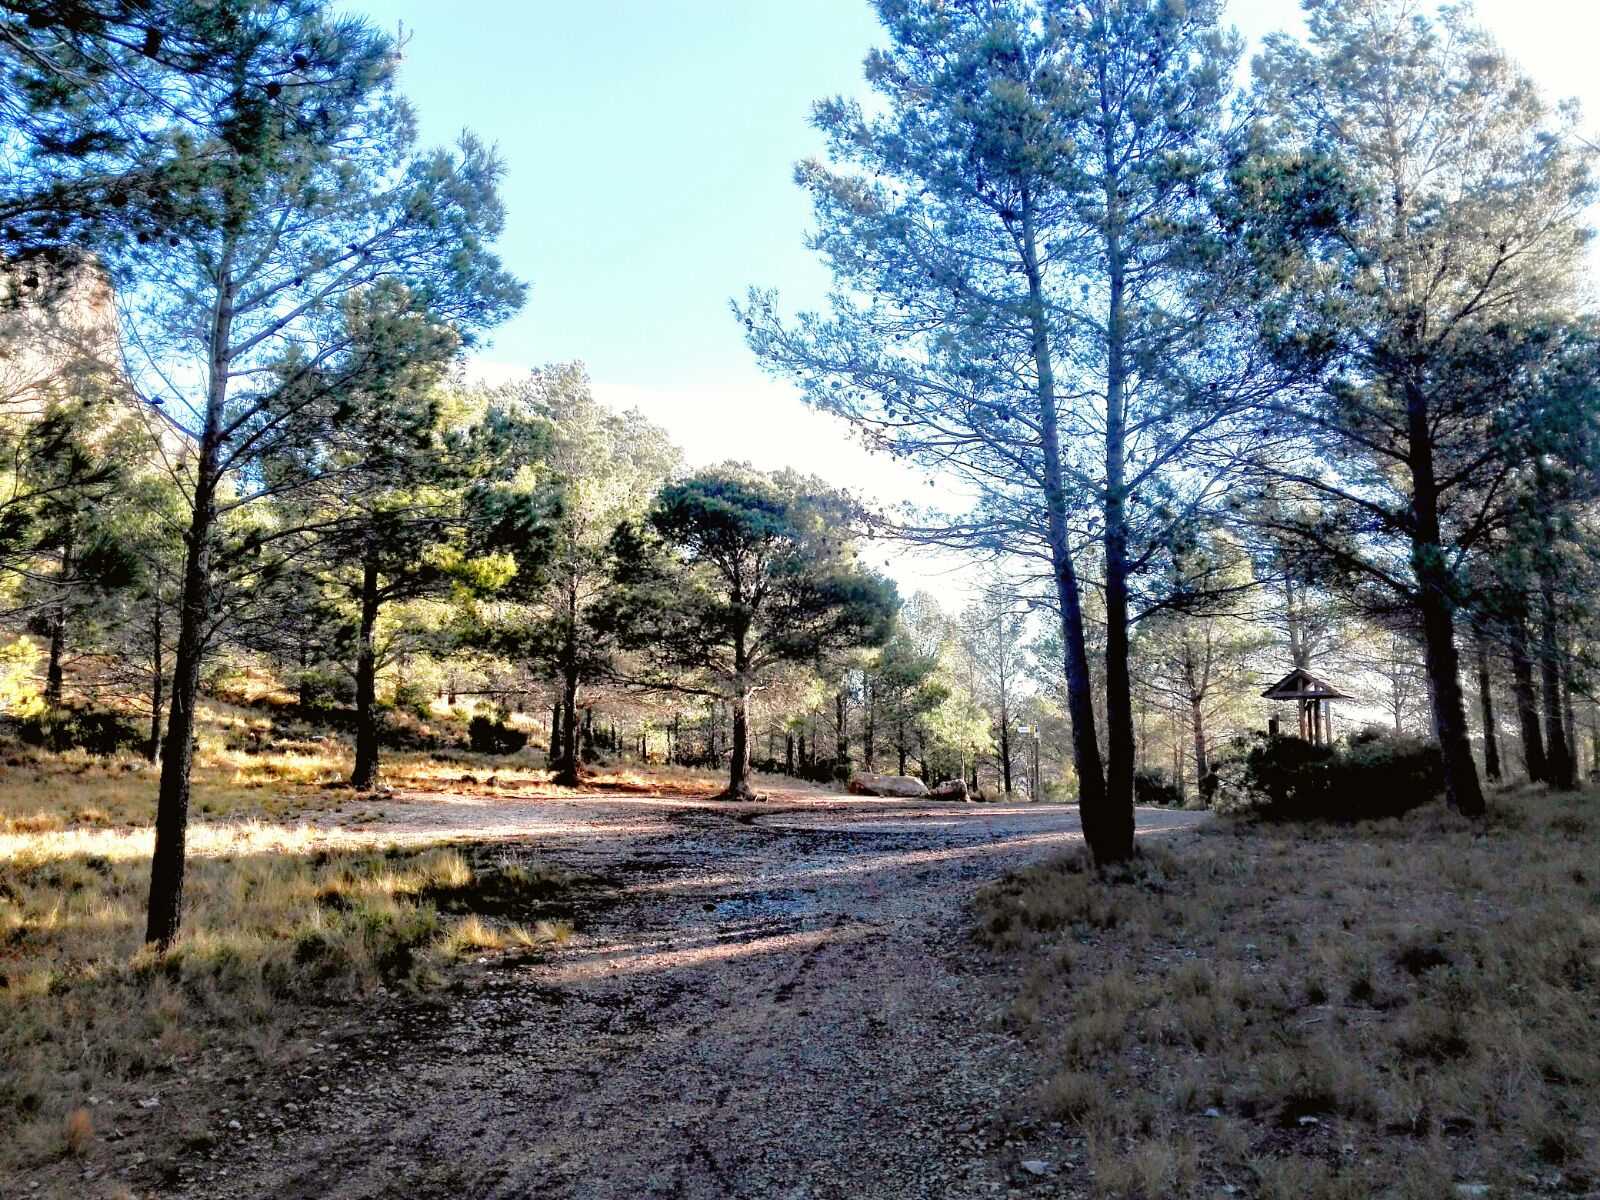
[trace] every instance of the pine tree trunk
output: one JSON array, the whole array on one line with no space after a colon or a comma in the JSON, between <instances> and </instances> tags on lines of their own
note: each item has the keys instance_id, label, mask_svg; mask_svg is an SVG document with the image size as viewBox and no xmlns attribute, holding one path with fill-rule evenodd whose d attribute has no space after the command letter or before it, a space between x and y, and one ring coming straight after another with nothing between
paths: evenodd
<instances>
[{"instance_id":1,"label":"pine tree trunk","mask_svg":"<svg viewBox=\"0 0 1600 1200\"><path fill-rule=\"evenodd\" d=\"M581 781L579 765L579 725L577 711L579 676L575 656L570 647L563 667L560 718L561 748L556 765L554 782L561 786L578 787Z\"/></svg>"},{"instance_id":2,"label":"pine tree trunk","mask_svg":"<svg viewBox=\"0 0 1600 1200\"><path fill-rule=\"evenodd\" d=\"M215 511L209 479L202 474L205 490L196 504L189 532L167 734L164 743L145 939L166 949L176 936L180 925L185 866L186 833L203 633L210 602L210 544Z\"/></svg>"},{"instance_id":3,"label":"pine tree trunk","mask_svg":"<svg viewBox=\"0 0 1600 1200\"><path fill-rule=\"evenodd\" d=\"M1124 200L1118 190L1118 156L1106 124L1101 148L1106 208L1104 231L1107 276L1105 480L1103 545L1105 561L1104 599L1106 612L1105 707L1108 746L1106 811L1101 836L1112 860L1130 857L1134 849L1133 778L1135 755L1133 708L1129 659L1129 563L1126 468L1126 397L1128 338L1125 307L1126 254L1123 242ZM1096 861L1104 861L1097 849Z\"/></svg>"},{"instance_id":4,"label":"pine tree trunk","mask_svg":"<svg viewBox=\"0 0 1600 1200\"><path fill-rule=\"evenodd\" d=\"M46 682L42 698L46 706L53 710L61 706L64 693L64 663L69 615L65 595L73 568L70 532L59 552L59 573L56 586L60 599L51 606L48 624L49 631Z\"/></svg>"},{"instance_id":5,"label":"pine tree trunk","mask_svg":"<svg viewBox=\"0 0 1600 1200\"><path fill-rule=\"evenodd\" d=\"M1009 716L1003 707L1000 722L1000 751L1003 791L1009 797L1013 792L1013 781L1012 777L1009 728Z\"/></svg>"},{"instance_id":6,"label":"pine tree trunk","mask_svg":"<svg viewBox=\"0 0 1600 1200\"><path fill-rule=\"evenodd\" d=\"M1581 753L1578 741L1574 703L1573 665L1575 661L1570 643L1562 647L1561 677L1566 739L1575 787L1581 778Z\"/></svg>"},{"instance_id":7,"label":"pine tree trunk","mask_svg":"<svg viewBox=\"0 0 1600 1200\"><path fill-rule=\"evenodd\" d=\"M1554 587L1548 572L1541 574L1540 592L1541 620L1540 676L1543 705L1547 783L1558 790L1570 790L1575 786L1573 760L1566 736L1562 699L1560 645Z\"/></svg>"},{"instance_id":8,"label":"pine tree trunk","mask_svg":"<svg viewBox=\"0 0 1600 1200\"><path fill-rule=\"evenodd\" d=\"M547 759L551 767L555 768L559 762L563 743L561 719L561 703L558 701L551 706L550 731Z\"/></svg>"},{"instance_id":9,"label":"pine tree trunk","mask_svg":"<svg viewBox=\"0 0 1600 1200\"><path fill-rule=\"evenodd\" d=\"M187 825L197 703L206 628L211 602L211 541L216 518L215 494L218 484L223 422L229 377L228 347L232 334L231 252L224 252L219 274L221 280L208 339L209 349L205 419L196 456L191 521L186 537L186 557L179 603L179 628L175 656L167 734L163 748L147 911L146 942L167 950L180 928L184 884Z\"/></svg>"},{"instance_id":10,"label":"pine tree trunk","mask_svg":"<svg viewBox=\"0 0 1600 1200\"><path fill-rule=\"evenodd\" d=\"M906 775L908 748L903 718L897 722L898 775L902 776Z\"/></svg>"},{"instance_id":11,"label":"pine tree trunk","mask_svg":"<svg viewBox=\"0 0 1600 1200\"><path fill-rule=\"evenodd\" d=\"M865 771L875 772L876 705L876 683L868 679L866 686L866 705L864 735L863 758Z\"/></svg>"},{"instance_id":12,"label":"pine tree trunk","mask_svg":"<svg viewBox=\"0 0 1600 1200\"><path fill-rule=\"evenodd\" d=\"M1124 860L1132 854L1130 803L1127 837L1122 836L1123 822L1108 799L1105 775L1099 749L1079 583L1072 557L1067 525L1067 497L1063 474L1052 356L1031 194L1023 193L1024 268L1029 288L1029 316L1043 454L1044 486L1052 570L1063 634L1064 668L1068 688L1075 768L1078 776L1080 814L1086 839L1098 864Z\"/></svg>"},{"instance_id":13,"label":"pine tree trunk","mask_svg":"<svg viewBox=\"0 0 1600 1200\"><path fill-rule=\"evenodd\" d=\"M1484 738L1485 777L1491 781L1499 782L1502 777L1496 722L1493 700L1489 653L1486 640L1480 631L1475 639L1476 643L1478 686Z\"/></svg>"},{"instance_id":14,"label":"pine tree trunk","mask_svg":"<svg viewBox=\"0 0 1600 1200\"><path fill-rule=\"evenodd\" d=\"M848 729L848 717L847 698L845 692L841 690L835 696L835 752L836 770L848 770L850 753Z\"/></svg>"},{"instance_id":15,"label":"pine tree trunk","mask_svg":"<svg viewBox=\"0 0 1600 1200\"><path fill-rule=\"evenodd\" d=\"M1408 446L1412 476L1412 566L1417 580L1434 729L1444 761L1446 798L1451 807L1470 817L1484 815L1485 802L1471 749L1459 672L1459 657L1455 641L1453 587L1441 540L1431 427L1427 402L1421 387L1408 375L1405 381L1408 427Z\"/></svg>"},{"instance_id":16,"label":"pine tree trunk","mask_svg":"<svg viewBox=\"0 0 1600 1200\"><path fill-rule=\"evenodd\" d=\"M1206 740L1202 697L1190 696L1190 716L1198 794L1208 800L1214 790L1213 782L1209 777L1209 763Z\"/></svg>"},{"instance_id":17,"label":"pine tree trunk","mask_svg":"<svg viewBox=\"0 0 1600 1200\"><path fill-rule=\"evenodd\" d=\"M785 735L785 771L788 776L793 777L796 770L795 747L795 734L791 731L787 731Z\"/></svg>"},{"instance_id":18,"label":"pine tree trunk","mask_svg":"<svg viewBox=\"0 0 1600 1200\"><path fill-rule=\"evenodd\" d=\"M1525 766L1530 782L1537 783L1547 782L1548 772L1528 641L1526 621L1519 617L1511 630L1510 654L1512 667L1514 695L1517 706L1521 741Z\"/></svg>"},{"instance_id":19,"label":"pine tree trunk","mask_svg":"<svg viewBox=\"0 0 1600 1200\"><path fill-rule=\"evenodd\" d=\"M376 661L375 628L380 605L378 566L376 556L369 553L364 557L360 609L356 671L356 724L355 759L350 785L358 791L369 791L377 785L379 772L379 753L376 702Z\"/></svg>"},{"instance_id":20,"label":"pine tree trunk","mask_svg":"<svg viewBox=\"0 0 1600 1200\"><path fill-rule=\"evenodd\" d=\"M730 800L745 801L759 799L749 784L750 769L749 712L751 692L742 687L732 701L732 728L729 783L720 798Z\"/></svg>"}]
</instances>

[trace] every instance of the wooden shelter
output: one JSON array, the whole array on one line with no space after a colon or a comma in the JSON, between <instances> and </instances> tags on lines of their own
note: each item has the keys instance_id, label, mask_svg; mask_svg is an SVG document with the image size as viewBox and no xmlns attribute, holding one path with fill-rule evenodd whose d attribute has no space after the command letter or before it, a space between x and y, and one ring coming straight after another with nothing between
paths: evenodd
<instances>
[{"instance_id":1,"label":"wooden shelter","mask_svg":"<svg viewBox=\"0 0 1600 1200\"><path fill-rule=\"evenodd\" d=\"M1297 702L1299 711L1299 737L1316 745L1331 744L1333 738L1331 702L1351 698L1304 669L1297 667L1261 695L1268 700ZM1272 724L1275 733L1277 721L1274 717Z\"/></svg>"}]
</instances>

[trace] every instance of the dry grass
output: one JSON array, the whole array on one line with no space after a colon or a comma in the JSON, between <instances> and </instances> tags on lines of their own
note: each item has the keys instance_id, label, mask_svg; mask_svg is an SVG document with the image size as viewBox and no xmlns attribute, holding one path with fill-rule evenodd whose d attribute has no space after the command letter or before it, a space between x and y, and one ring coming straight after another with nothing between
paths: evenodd
<instances>
[{"instance_id":1,"label":"dry grass","mask_svg":"<svg viewBox=\"0 0 1600 1200\"><path fill-rule=\"evenodd\" d=\"M327 786L349 768L343 747L241 750L230 743L254 716L217 706L209 710L196 774L182 936L161 956L141 945L157 772L136 762L12 751L0 771L0 1181L51 1163L109 1152L97 1127L101 1113L135 1113L141 1097L194 1090L186 1103L203 1108L208 1100L197 1081L226 1067L241 1079L307 1052L301 1033L333 1006L432 988L448 980L456 962L496 952L536 950L566 939L571 928L543 918L550 900L571 886L568 876L495 850L445 845L387 848L368 833L315 829L294 819L348 802L351 793Z\"/></svg>"},{"instance_id":2,"label":"dry grass","mask_svg":"<svg viewBox=\"0 0 1600 1200\"><path fill-rule=\"evenodd\" d=\"M1036 1084L1010 1115L1012 1126L1061 1167L1062 1194L1138 1198L1238 1196L1306 1200L1594 1195L1600 1178L1600 795L1554 796L1524 792L1501 796L1485 830L1435 808L1365 827L1262 828L1219 822L1170 851L1152 850L1122 879L1102 879L1075 857L1008 877L980 897L980 940L1020 964L1005 1020L1035 1047L1041 1067Z\"/></svg>"}]
</instances>

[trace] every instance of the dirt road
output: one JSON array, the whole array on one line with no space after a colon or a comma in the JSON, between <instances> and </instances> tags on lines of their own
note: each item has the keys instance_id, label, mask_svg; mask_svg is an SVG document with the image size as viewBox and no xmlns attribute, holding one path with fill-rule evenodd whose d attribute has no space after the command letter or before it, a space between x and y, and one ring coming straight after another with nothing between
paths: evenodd
<instances>
[{"instance_id":1,"label":"dirt road","mask_svg":"<svg viewBox=\"0 0 1600 1200\"><path fill-rule=\"evenodd\" d=\"M538 962L483 966L481 985L420 1018L402 1004L328 1034L326 1050L283 1095L265 1096L221 1153L194 1167L184 1194L192 1197L485 1198L957 1197L1002 1195L1035 1181L988 1119L1006 1100L1019 1049L995 1024L965 937L964 905L976 886L1008 869L1067 848L1081 837L1075 810L1058 806L922 805L789 793L757 806L639 798L519 801L431 797L387 807L397 835L499 837L571 870L607 876L621 891L613 900L576 914L577 937ZM1192 814L1141 810L1140 831L1154 837L1194 823Z\"/></svg>"}]
</instances>

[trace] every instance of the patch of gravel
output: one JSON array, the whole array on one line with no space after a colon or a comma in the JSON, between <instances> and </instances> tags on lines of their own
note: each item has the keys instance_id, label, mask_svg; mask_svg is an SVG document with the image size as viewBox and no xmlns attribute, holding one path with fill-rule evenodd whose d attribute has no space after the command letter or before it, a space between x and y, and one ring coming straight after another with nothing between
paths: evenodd
<instances>
[{"instance_id":1,"label":"patch of gravel","mask_svg":"<svg viewBox=\"0 0 1600 1200\"><path fill-rule=\"evenodd\" d=\"M424 1006L386 997L370 1011L347 1014L320 1057L260 1085L240 1106L249 1118L219 1132L219 1143L176 1164L174 1194L192 1197L368 1198L697 1198L970 1197L1050 1193L1058 1185L996 1119L1022 1072L1017 1042L998 1030L986 982L971 973L965 930L971 891L1004 871L1066 848L1080 838L1075 809L937 805L826 798L798 790L757 806L635 798L396 797L380 832L402 839L501 838L557 866L610 880L616 894L576 915L577 937L538 959L486 958L457 992ZM1156 832L1194 824L1192 813L1141 812L1140 825Z\"/></svg>"}]
</instances>

